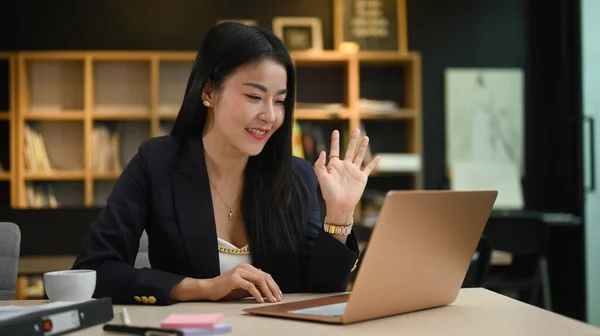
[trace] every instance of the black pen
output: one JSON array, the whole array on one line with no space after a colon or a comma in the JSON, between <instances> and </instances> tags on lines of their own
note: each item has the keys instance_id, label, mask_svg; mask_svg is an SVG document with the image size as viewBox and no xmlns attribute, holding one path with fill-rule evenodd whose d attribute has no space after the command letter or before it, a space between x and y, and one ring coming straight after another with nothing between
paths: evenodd
<instances>
[{"instance_id":1,"label":"black pen","mask_svg":"<svg viewBox=\"0 0 600 336\"><path fill-rule=\"evenodd\" d=\"M136 326L132 326L116 324L106 324L102 327L104 331L129 334L148 336L185 336L184 332L180 330L170 329L164 329L149 327Z\"/></svg>"}]
</instances>

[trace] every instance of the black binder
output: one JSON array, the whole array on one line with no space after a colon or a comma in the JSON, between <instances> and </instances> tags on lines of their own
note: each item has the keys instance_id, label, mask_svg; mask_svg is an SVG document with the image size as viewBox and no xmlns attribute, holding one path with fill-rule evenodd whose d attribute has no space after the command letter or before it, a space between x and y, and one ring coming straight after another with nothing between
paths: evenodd
<instances>
[{"instance_id":1,"label":"black binder","mask_svg":"<svg viewBox=\"0 0 600 336\"><path fill-rule=\"evenodd\" d=\"M38 310L4 320L0 320L0 335L39 336L54 336L63 335L111 321L113 318L113 307L111 298L100 298L71 304L54 308Z\"/></svg>"}]
</instances>

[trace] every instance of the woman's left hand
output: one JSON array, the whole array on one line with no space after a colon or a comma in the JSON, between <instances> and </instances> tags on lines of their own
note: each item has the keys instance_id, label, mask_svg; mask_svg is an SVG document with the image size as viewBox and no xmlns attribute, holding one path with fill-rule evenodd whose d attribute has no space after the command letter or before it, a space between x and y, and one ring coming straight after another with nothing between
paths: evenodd
<instances>
[{"instance_id":1,"label":"woman's left hand","mask_svg":"<svg viewBox=\"0 0 600 336\"><path fill-rule=\"evenodd\" d=\"M346 152L343 158L340 157L340 136L339 131L335 130L332 135L330 152L329 157L329 162L326 166L326 156L325 152L321 152L315 164L315 170L326 205L327 209L327 221L332 224L343 225L349 224L354 212L355 207L362 196L370 173L375 169L380 160L380 156L376 156L366 167L362 168L365 153L368 146L369 139L365 136L361 138L360 145L358 140L360 132L360 129L355 129L351 135Z\"/></svg>"}]
</instances>

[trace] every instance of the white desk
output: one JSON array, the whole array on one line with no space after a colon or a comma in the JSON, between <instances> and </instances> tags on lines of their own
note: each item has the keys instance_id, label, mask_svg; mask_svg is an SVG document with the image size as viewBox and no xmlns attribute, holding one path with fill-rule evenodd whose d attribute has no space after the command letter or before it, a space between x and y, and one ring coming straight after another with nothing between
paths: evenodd
<instances>
[{"instance_id":1,"label":"white desk","mask_svg":"<svg viewBox=\"0 0 600 336\"><path fill-rule=\"evenodd\" d=\"M336 325L248 315L242 312L243 308L258 305L252 301L243 302L195 303L184 303L165 307L145 305L127 306L133 324L139 324L149 326L158 326L161 320L173 313L209 313L220 312L224 314L224 322L232 325L233 331L227 335L283 335L287 336L302 335L350 336L355 335L411 335L415 336L434 335L458 335L462 336L475 335L479 336L506 335L550 336L555 335L565 336L578 335L600 335L600 329L520 302L484 289L462 289L457 301L449 306L347 325ZM102 331L101 325L72 334L85 336L106 335L119 335ZM285 300L292 301L317 297L317 295L286 295ZM7 301L0 304L30 304L35 302L27 301ZM121 306L115 306L115 313L121 312ZM119 319L115 317L115 323L119 323Z\"/></svg>"}]
</instances>

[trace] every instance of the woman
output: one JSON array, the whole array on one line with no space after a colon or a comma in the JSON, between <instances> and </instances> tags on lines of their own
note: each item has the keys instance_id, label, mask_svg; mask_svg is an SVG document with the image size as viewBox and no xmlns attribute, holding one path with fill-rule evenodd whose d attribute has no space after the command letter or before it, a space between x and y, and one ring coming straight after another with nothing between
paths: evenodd
<instances>
[{"instance_id":1,"label":"woman","mask_svg":"<svg viewBox=\"0 0 600 336\"><path fill-rule=\"evenodd\" d=\"M137 302L166 305L181 301L237 299L250 295L260 302L280 302L284 292L344 292L358 253L357 241L351 229L353 211L363 192L369 175L380 159L375 159L360 170L368 140L365 136L359 144L357 129L352 135L344 157L340 157L339 132L333 132L328 164L325 152L321 153L313 168L307 161L292 156L292 131L295 85L295 73L291 59L282 42L267 30L235 23L225 23L215 27L207 34L193 66L180 112L170 135L146 140L123 171L107 201L107 205L93 225L73 268L97 270L96 297L111 297L114 303L129 304ZM143 230L148 233L151 268L133 268ZM319 185L326 204L326 223L321 223L318 196Z\"/></svg>"}]
</instances>

